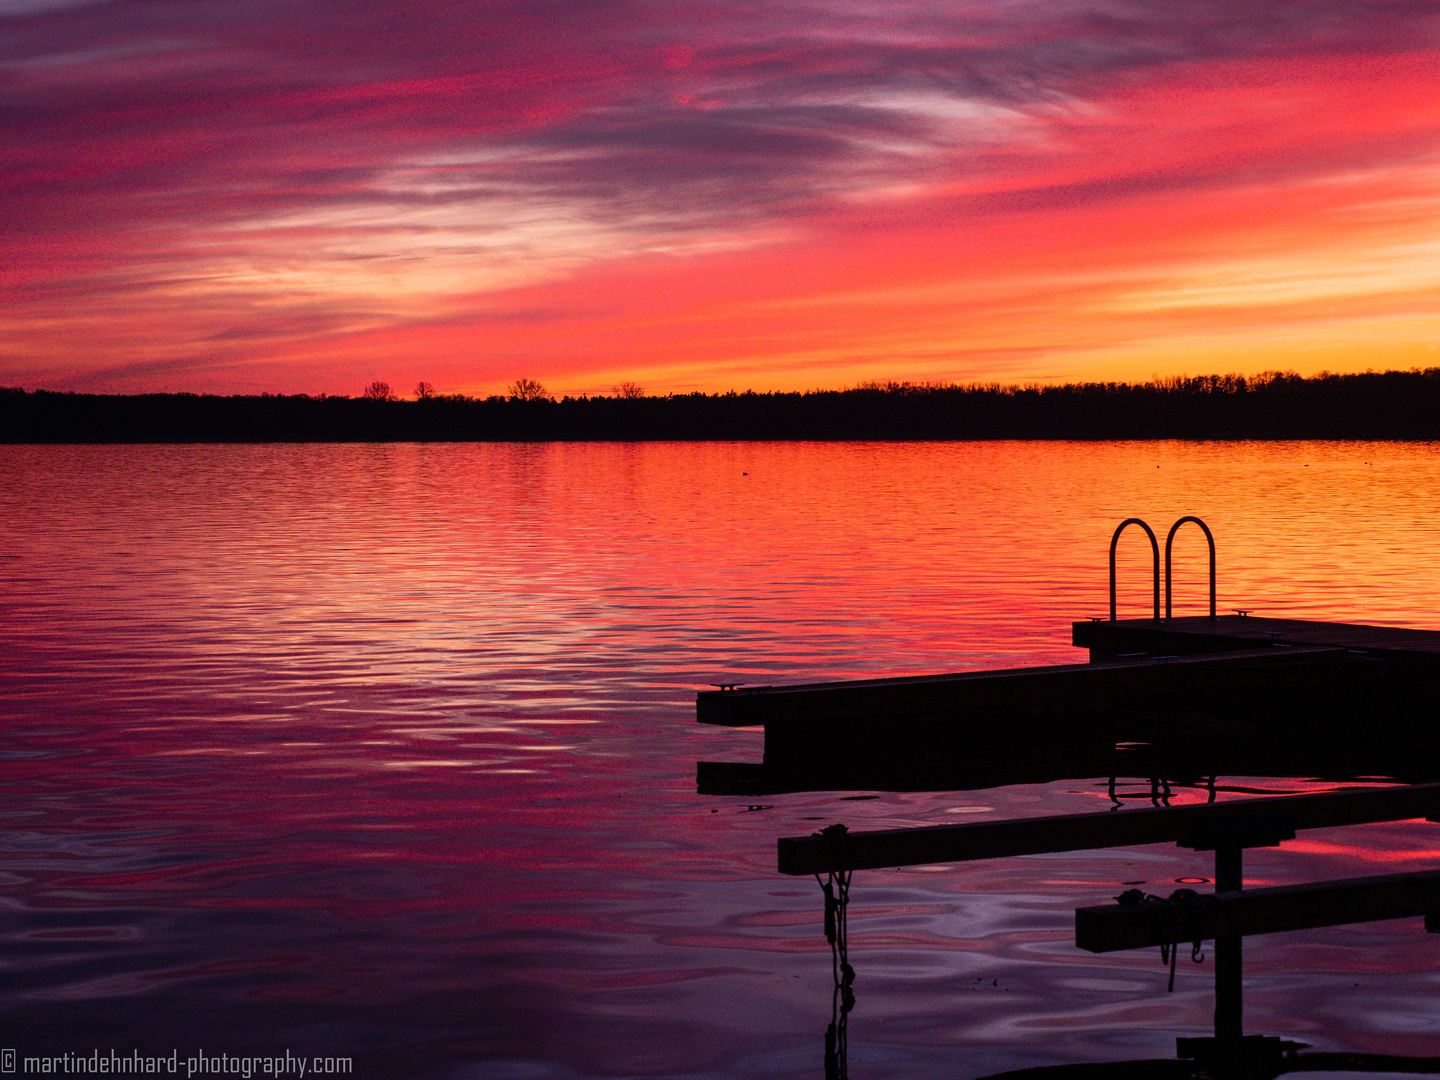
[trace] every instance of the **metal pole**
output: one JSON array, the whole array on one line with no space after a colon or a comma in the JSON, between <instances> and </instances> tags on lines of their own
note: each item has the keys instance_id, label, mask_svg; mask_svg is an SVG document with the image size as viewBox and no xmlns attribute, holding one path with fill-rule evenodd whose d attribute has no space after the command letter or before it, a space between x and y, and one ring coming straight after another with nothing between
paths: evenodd
<instances>
[{"instance_id":1,"label":"metal pole","mask_svg":"<svg viewBox=\"0 0 1440 1080\"><path fill-rule=\"evenodd\" d=\"M1158 541L1154 532L1148 524L1139 518L1126 518L1116 529L1112 537L1109 559L1110 577L1110 621L1116 621L1117 615L1116 588L1116 551L1121 534L1130 524L1138 524L1146 533L1152 546L1153 562L1153 617L1157 622L1160 618L1160 554Z\"/></svg>"},{"instance_id":2,"label":"metal pole","mask_svg":"<svg viewBox=\"0 0 1440 1080\"><path fill-rule=\"evenodd\" d=\"M1243 1035L1242 962L1241 950L1242 938L1234 933L1217 937L1214 947L1215 965L1215 998L1214 1027L1217 1043L1238 1045ZM1243 849L1237 845L1216 848L1215 888L1217 893L1239 891L1243 885L1242 857Z\"/></svg>"},{"instance_id":3,"label":"metal pole","mask_svg":"<svg viewBox=\"0 0 1440 1080\"><path fill-rule=\"evenodd\" d=\"M1209 618L1216 619L1216 550L1213 535L1207 525L1200 518L1193 516L1184 516L1176 521L1168 533L1165 548L1165 619L1172 619L1172 547L1175 534L1185 522L1194 522L1203 530L1209 549Z\"/></svg>"}]
</instances>

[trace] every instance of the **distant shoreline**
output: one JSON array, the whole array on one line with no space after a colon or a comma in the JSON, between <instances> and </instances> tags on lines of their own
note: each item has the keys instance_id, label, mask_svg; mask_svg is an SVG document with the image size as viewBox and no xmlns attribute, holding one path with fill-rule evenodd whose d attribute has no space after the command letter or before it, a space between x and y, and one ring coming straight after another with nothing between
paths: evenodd
<instances>
[{"instance_id":1,"label":"distant shoreline","mask_svg":"<svg viewBox=\"0 0 1440 1080\"><path fill-rule=\"evenodd\" d=\"M0 443L77 443L830 440L1141 439L1440 439L1440 368L1302 378L1281 372L1248 379L1234 375L1162 379L1146 383L1081 383L1051 386L885 384L840 391L544 399L439 397L407 401L306 395L225 396L182 394L96 395L0 388Z\"/></svg>"}]
</instances>

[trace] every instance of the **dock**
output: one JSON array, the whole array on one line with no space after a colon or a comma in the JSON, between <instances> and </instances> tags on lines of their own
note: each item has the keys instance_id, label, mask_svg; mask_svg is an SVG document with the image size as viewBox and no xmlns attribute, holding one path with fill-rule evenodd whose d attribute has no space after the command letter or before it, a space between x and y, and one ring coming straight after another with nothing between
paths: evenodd
<instances>
[{"instance_id":1,"label":"dock","mask_svg":"<svg viewBox=\"0 0 1440 1080\"><path fill-rule=\"evenodd\" d=\"M1280 846L1302 830L1423 818L1432 822L1440 818L1440 783L1228 801L1221 803L851 833L839 824L811 836L784 838L777 843L780 873L824 876L827 936L843 957L836 971L851 971L841 990L848 989L854 976L844 957L851 875L858 870L942 862L958 862L1171 841L1215 856L1215 892L1204 894L1185 888L1164 897L1127 889L1110 904L1076 909L1076 947L1098 953L1160 945L1170 962L1170 989L1174 986L1175 960L1181 943L1214 942L1215 1013L1213 1038L1182 1040L1182 1055L1253 1064L1273 1050L1273 1041L1243 1035L1242 941L1247 936L1419 916L1427 932L1440 932L1440 869L1245 890L1242 863L1245 849Z\"/></svg>"},{"instance_id":2,"label":"dock","mask_svg":"<svg viewBox=\"0 0 1440 1080\"><path fill-rule=\"evenodd\" d=\"M1060 716L1065 724L1109 711L1116 703L1137 704L1181 693L1189 697L1211 693L1254 694L1272 686L1297 691L1321 678L1338 686L1373 688L1381 683L1381 672L1368 655L1345 647L1323 646L1278 648L1263 640L1244 649L1216 647L1172 651L1128 649L1123 659L1114 655L1087 663L961 672L921 676L725 689L697 694L697 722L734 727L799 727L817 720L830 724L858 721L957 717L984 718ZM1081 623L1076 628L1124 626L1128 624Z\"/></svg>"},{"instance_id":3,"label":"dock","mask_svg":"<svg viewBox=\"0 0 1440 1080\"><path fill-rule=\"evenodd\" d=\"M1323 738L1335 752L1374 755L1387 743L1408 742L1416 717L1440 715L1440 631L1239 616L1075 622L1072 643L1090 651L1087 663L890 678L718 689L697 694L696 721L719 726L764 728L764 749L761 763L700 762L696 782L704 793L752 793L823 789L949 790L980 786L954 774L960 761L991 763L992 770L1026 759L1037 744L1050 748L1054 779L1084 761L1089 775L1104 774L1103 759L1123 743L1198 750L1212 757L1242 758L1259 744Z\"/></svg>"},{"instance_id":4,"label":"dock","mask_svg":"<svg viewBox=\"0 0 1440 1080\"><path fill-rule=\"evenodd\" d=\"M1164 618L1161 614L1161 548L1153 529L1136 517L1120 522L1110 544L1110 617L1072 623L1071 641L1088 652L1088 663L755 687L732 684L696 695L698 722L765 731L762 762L697 762L697 782L701 793L743 795L805 790L960 790L1108 775L1112 808L1104 812L852 832L838 822L814 834L777 840L778 871L820 880L835 985L825 1055L827 1077L845 1077L846 1017L856 1002L845 917L854 871L1163 843L1215 852L1214 892L1179 889L1166 898L1126 889L1110 904L1076 909L1076 946L1096 953L1161 945L1173 990L1179 944L1214 941L1215 1037L1177 1039L1178 1062L1107 1063L1095 1075L1274 1076L1298 1066L1301 1045L1243 1033L1241 941L1251 935L1419 916L1427 932L1440 933L1440 869L1244 890L1244 850L1280 846L1302 830L1422 819L1440 824L1440 742L1428 733L1440 710L1440 631L1353 623L1217 614L1215 539L1203 520L1186 515L1175 522L1165 540ZM1209 614L1173 618L1171 556L1175 532L1190 522L1204 531L1210 554ZM1153 553L1152 618L1117 619L1115 549L1130 525L1146 533ZM1218 773L1366 780L1366 786L1316 793L1215 801ZM1153 807L1117 811L1116 775L1150 776ZM1168 805L1168 777L1209 790L1205 804ZM1440 1072L1436 1059L1383 1059L1419 1071ZM1355 1055L1308 1055L1318 1066Z\"/></svg>"},{"instance_id":5,"label":"dock","mask_svg":"<svg viewBox=\"0 0 1440 1080\"><path fill-rule=\"evenodd\" d=\"M1110 661L1123 656L1135 657L1221 654L1267 648L1290 649L1340 649L1357 655L1427 667L1440 664L1440 631L1324 621L1273 618L1236 614L1214 617L1196 616L1162 619L1098 620L1079 621L1072 624L1072 644L1089 650L1092 662Z\"/></svg>"},{"instance_id":6,"label":"dock","mask_svg":"<svg viewBox=\"0 0 1440 1080\"><path fill-rule=\"evenodd\" d=\"M696 780L701 792L749 794L772 791L871 786L892 790L949 788L935 763L962 759L1011 762L1039 743L1057 750L1053 767L1032 761L1039 773L1065 771L1066 763L1094 762L1124 743L1236 752L1258 740L1323 739L1336 748L1356 743L1357 728L1368 744L1403 738L1402 722L1440 714L1440 630L1254 616L1249 609L1217 614L1215 538L1203 520L1187 515L1173 523L1165 540L1162 614L1161 545L1148 523L1128 517L1113 532L1110 547L1110 617L1073 622L1071 644L1088 651L1088 663L753 687L732 684L696 695L697 722L723 726L764 728L764 751L761 763L700 762ZM1192 523L1205 534L1209 550L1209 613L1173 618L1172 551L1176 531ZM1152 618L1117 619L1116 554L1121 535L1132 525L1145 533L1152 551Z\"/></svg>"}]
</instances>

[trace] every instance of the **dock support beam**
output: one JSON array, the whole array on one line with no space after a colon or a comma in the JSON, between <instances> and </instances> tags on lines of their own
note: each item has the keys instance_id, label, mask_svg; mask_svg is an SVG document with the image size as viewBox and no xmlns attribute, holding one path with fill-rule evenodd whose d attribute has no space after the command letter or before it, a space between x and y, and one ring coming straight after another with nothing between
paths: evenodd
<instances>
[{"instance_id":1,"label":"dock support beam","mask_svg":"<svg viewBox=\"0 0 1440 1080\"><path fill-rule=\"evenodd\" d=\"M1214 947L1215 967L1215 999L1214 1022L1215 1038L1221 1046L1233 1045L1238 1047L1243 1035L1242 961L1242 937L1231 932L1216 938ZM1215 892L1238 892L1243 888L1242 849L1239 845L1216 848Z\"/></svg>"},{"instance_id":2,"label":"dock support beam","mask_svg":"<svg viewBox=\"0 0 1440 1080\"><path fill-rule=\"evenodd\" d=\"M836 869L858 870L987 859L1168 842L1206 851L1232 846L1271 846L1293 836L1295 830L1423 818L1440 819L1440 783L1357 789L1159 808L1143 808L1069 815L847 833L845 865L840 866L828 841L819 835L781 838L777 842L778 871L783 874L807 876Z\"/></svg>"},{"instance_id":3,"label":"dock support beam","mask_svg":"<svg viewBox=\"0 0 1440 1080\"><path fill-rule=\"evenodd\" d=\"M1247 819L1199 821L1180 844L1198 851L1215 850L1215 894L1239 894L1243 889L1243 853L1247 847L1272 847L1295 837L1294 822L1276 817L1258 816ZM1214 1033L1216 1047L1225 1055L1238 1055L1243 1043L1243 983L1242 936L1235 927L1220 920L1214 941L1215 984Z\"/></svg>"}]
</instances>

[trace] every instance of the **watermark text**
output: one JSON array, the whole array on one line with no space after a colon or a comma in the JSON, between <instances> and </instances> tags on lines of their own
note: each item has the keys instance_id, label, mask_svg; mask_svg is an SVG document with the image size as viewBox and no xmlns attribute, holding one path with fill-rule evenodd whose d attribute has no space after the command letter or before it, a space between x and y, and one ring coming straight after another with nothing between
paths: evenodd
<instances>
[{"instance_id":1,"label":"watermark text","mask_svg":"<svg viewBox=\"0 0 1440 1080\"><path fill-rule=\"evenodd\" d=\"M47 1075L96 1075L121 1076L171 1075L188 1077L233 1076L249 1080L254 1077L312 1077L353 1075L353 1058L346 1056L317 1056L295 1055L288 1050L278 1055L238 1055L227 1053L208 1053L202 1050L186 1055L174 1050L168 1056L95 1049L87 1054L69 1052L56 1055L24 1055L10 1049L0 1049L0 1074Z\"/></svg>"}]
</instances>

